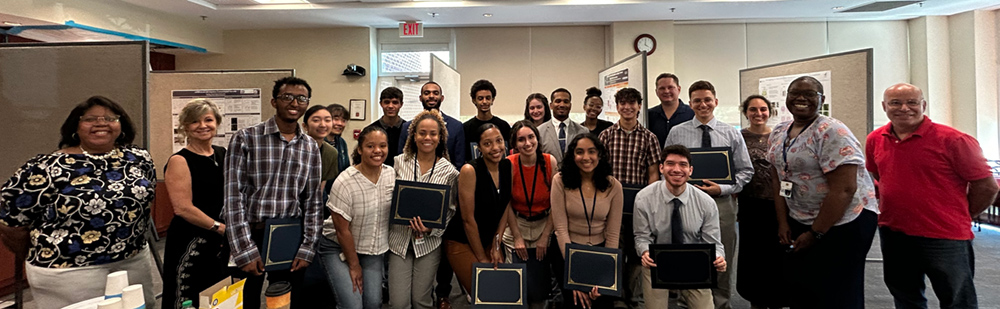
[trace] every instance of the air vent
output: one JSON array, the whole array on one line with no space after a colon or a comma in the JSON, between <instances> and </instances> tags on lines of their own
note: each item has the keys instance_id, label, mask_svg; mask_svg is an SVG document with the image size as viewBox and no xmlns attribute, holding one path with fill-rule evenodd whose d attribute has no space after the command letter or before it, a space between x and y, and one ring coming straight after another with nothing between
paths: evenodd
<instances>
[{"instance_id":1,"label":"air vent","mask_svg":"<svg viewBox=\"0 0 1000 309\"><path fill-rule=\"evenodd\" d=\"M890 10L913 4L919 3L924 1L877 1L845 10L837 12L840 13L851 13L874 12L881 12Z\"/></svg>"}]
</instances>

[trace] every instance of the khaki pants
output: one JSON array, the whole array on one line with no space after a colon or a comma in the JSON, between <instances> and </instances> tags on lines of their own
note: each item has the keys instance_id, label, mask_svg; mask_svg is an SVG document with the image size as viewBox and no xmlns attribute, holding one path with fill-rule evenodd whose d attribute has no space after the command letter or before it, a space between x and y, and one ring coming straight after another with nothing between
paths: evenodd
<instances>
[{"instance_id":1,"label":"khaki pants","mask_svg":"<svg viewBox=\"0 0 1000 309\"><path fill-rule=\"evenodd\" d=\"M642 288L644 295L646 308L668 308L670 290L666 289L652 289L650 268L642 267ZM686 302L688 308L695 309L710 309L714 308L713 297L711 289L695 289L691 290L676 290L681 298Z\"/></svg>"},{"instance_id":2,"label":"khaki pants","mask_svg":"<svg viewBox=\"0 0 1000 309\"><path fill-rule=\"evenodd\" d=\"M389 266L388 282L389 286L389 305L393 308L399 309L422 308L433 308L432 288L440 261L442 250L440 246L426 255L419 258L415 257L412 246L409 246L405 258L390 252L388 256Z\"/></svg>"}]
</instances>

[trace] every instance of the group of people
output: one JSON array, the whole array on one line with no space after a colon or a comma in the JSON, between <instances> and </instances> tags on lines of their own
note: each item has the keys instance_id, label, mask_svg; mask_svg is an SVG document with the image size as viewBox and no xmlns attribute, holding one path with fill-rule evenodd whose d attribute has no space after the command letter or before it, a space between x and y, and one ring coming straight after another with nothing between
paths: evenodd
<instances>
[{"instance_id":1,"label":"group of people","mask_svg":"<svg viewBox=\"0 0 1000 309\"><path fill-rule=\"evenodd\" d=\"M646 110L648 124L638 122L643 97L637 89L623 88L613 95L620 118L614 123L598 119L604 104L599 89L587 89L582 124L569 119L573 98L566 88L526 97L523 119L510 124L491 113L497 90L489 80L475 81L469 94L477 114L464 123L438 110L445 98L440 85L431 81L421 86L419 100L425 109L410 120L399 116L404 93L390 86L378 98L384 115L361 131L351 152L342 136L348 113L341 105L309 106L312 90L306 81L292 76L275 81L271 103L276 116L236 132L226 148L211 145L222 114L208 99L193 100L181 110L178 129L188 144L168 160L163 177L176 215L167 238L163 276L163 307L175 308L226 276L246 277L244 308L259 308L263 281L290 283L295 307L381 308L385 295L391 308L449 308L453 276L465 291L471 291L473 263L527 263L528 302L533 309L553 304L567 308L667 308L671 291L651 287L651 269L660 264L648 254L651 244L709 243L715 246L716 288L675 291L689 308L729 308L733 276L738 276L736 290L756 308L864 308L864 261L879 227L886 281L898 308L925 308L924 277L928 276L943 307L975 308L971 219L993 202L998 188L975 138L929 120L921 90L905 83L886 89L882 106L891 122L869 134L865 148L843 123L818 112L825 99L822 84L809 76L798 78L789 85L785 105L794 120L769 128L767 123L777 107L761 95L750 96L738 107L751 125L740 130L713 117L718 101L713 84L698 80L687 89L691 104L681 102L679 77L665 72L655 79L658 104ZM58 151L31 159L3 185L0 212L4 244L27 253L27 276L40 308L57 308L101 294L106 273L129 269L129 282L143 284L148 305L155 303L145 238L156 174L148 152L131 144L136 132L126 111L108 98L93 97L75 107L62 127ZM564 250L569 243L620 249L625 253L623 297L562 288ZM428 228L418 216L405 225L389 223L392 191L398 179L453 187L443 228ZM261 256L265 219L299 218L304 232L290 270L265 271ZM706 180L692 185L692 148L729 147L732 155L733 185ZM638 188L631 214L625 212L623 188ZM318 293L299 292L316 280L329 287Z\"/></svg>"}]
</instances>

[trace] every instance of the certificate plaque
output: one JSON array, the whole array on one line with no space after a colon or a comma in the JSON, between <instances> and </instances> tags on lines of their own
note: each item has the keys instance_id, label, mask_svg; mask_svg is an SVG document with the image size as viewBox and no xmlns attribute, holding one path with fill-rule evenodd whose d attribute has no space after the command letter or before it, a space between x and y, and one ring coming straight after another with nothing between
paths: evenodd
<instances>
[{"instance_id":1,"label":"certificate plaque","mask_svg":"<svg viewBox=\"0 0 1000 309\"><path fill-rule=\"evenodd\" d=\"M658 266L650 269L652 287L659 289L696 289L713 288L717 286L717 277L714 262L716 258L715 244L651 244L649 248L649 255Z\"/></svg>"},{"instance_id":2,"label":"certificate plaque","mask_svg":"<svg viewBox=\"0 0 1000 309\"><path fill-rule=\"evenodd\" d=\"M600 294L618 297L622 295L623 256L621 250L602 247L590 246L568 243L565 248L566 256L565 263L564 288L569 289L590 292L596 286Z\"/></svg>"},{"instance_id":3,"label":"certificate plaque","mask_svg":"<svg viewBox=\"0 0 1000 309\"><path fill-rule=\"evenodd\" d=\"M390 214L391 224L409 225L410 220L419 216L425 227L441 229L445 228L448 209L451 201L451 186L421 182L396 180L393 192Z\"/></svg>"},{"instance_id":4,"label":"certificate plaque","mask_svg":"<svg viewBox=\"0 0 1000 309\"><path fill-rule=\"evenodd\" d=\"M623 215L627 216L631 216L633 214L636 196L645 186L627 185L622 184L623 194Z\"/></svg>"},{"instance_id":5,"label":"certificate plaque","mask_svg":"<svg viewBox=\"0 0 1000 309\"><path fill-rule=\"evenodd\" d=\"M735 184L735 179L732 166L732 151L730 147L712 147L708 148L694 148L690 149L691 155L691 165L693 169L689 182L700 184L705 180L709 180L719 184Z\"/></svg>"},{"instance_id":6,"label":"certificate plaque","mask_svg":"<svg viewBox=\"0 0 1000 309\"><path fill-rule=\"evenodd\" d=\"M475 263L473 267L472 286L470 293L473 308L528 308L527 289L526 285L527 273L525 264L499 264L496 270L491 263Z\"/></svg>"},{"instance_id":7,"label":"certificate plaque","mask_svg":"<svg viewBox=\"0 0 1000 309\"><path fill-rule=\"evenodd\" d=\"M265 233L262 243L262 248L258 248L262 256L264 264L264 270L269 271L284 270L291 269L292 263L302 242L303 231L301 218L281 218L279 219L267 219L265 222Z\"/></svg>"}]
</instances>

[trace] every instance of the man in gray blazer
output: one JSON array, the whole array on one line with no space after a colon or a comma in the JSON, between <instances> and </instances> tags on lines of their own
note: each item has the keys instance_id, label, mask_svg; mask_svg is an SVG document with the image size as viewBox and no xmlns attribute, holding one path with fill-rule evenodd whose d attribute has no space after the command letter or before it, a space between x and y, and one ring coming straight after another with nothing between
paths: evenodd
<instances>
[{"instance_id":1,"label":"man in gray blazer","mask_svg":"<svg viewBox=\"0 0 1000 309\"><path fill-rule=\"evenodd\" d=\"M558 162L563 162L563 155L567 144L577 135L590 132L587 128L569 119L569 114L572 106L570 92L564 88L558 88L551 93L550 97L552 113L553 118L539 126L541 150L545 153L551 154Z\"/></svg>"}]
</instances>

